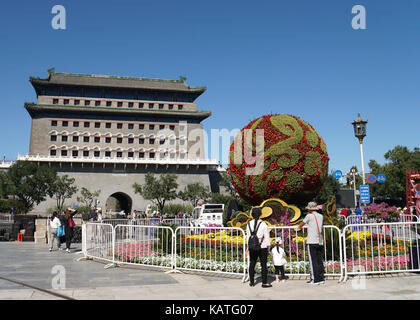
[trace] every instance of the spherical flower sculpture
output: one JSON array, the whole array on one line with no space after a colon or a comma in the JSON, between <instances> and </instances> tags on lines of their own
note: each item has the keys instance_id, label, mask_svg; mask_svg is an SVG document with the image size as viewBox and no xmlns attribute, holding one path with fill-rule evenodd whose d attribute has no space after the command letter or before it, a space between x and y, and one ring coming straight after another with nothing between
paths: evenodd
<instances>
[{"instance_id":1,"label":"spherical flower sculpture","mask_svg":"<svg viewBox=\"0 0 420 320\"><path fill-rule=\"evenodd\" d=\"M233 185L240 196L249 203L253 205L258 205L265 200L272 198L277 198L294 205L305 205L318 194L327 178L329 159L325 142L310 124L295 116L282 114L274 114L261 117L251 122L238 133L231 146L228 171Z\"/></svg>"}]
</instances>

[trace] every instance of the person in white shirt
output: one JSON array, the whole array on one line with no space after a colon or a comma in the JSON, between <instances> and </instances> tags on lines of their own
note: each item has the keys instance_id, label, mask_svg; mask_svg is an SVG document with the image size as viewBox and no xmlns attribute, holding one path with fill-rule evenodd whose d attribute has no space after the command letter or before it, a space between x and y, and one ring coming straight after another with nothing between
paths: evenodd
<instances>
[{"instance_id":1,"label":"person in white shirt","mask_svg":"<svg viewBox=\"0 0 420 320\"><path fill-rule=\"evenodd\" d=\"M284 266L287 262L286 258L286 254L282 246L283 242L281 238L279 236L277 239L276 237L276 242L275 246L271 249L271 254L273 258L273 264L275 268L275 276L277 284L281 280L283 282L285 282L288 278L285 274ZM281 274L280 279L279 278L279 274Z\"/></svg>"},{"instance_id":2,"label":"person in white shirt","mask_svg":"<svg viewBox=\"0 0 420 320\"><path fill-rule=\"evenodd\" d=\"M254 286L255 266L258 259L259 258L261 266L262 280L262 288L272 287L272 285L267 282L267 276L268 272L267 267L267 260L270 244L270 237L268 228L267 224L263 221L258 219L261 215L261 208L253 208L251 214L254 219L249 222L247 226L247 240L248 246L246 254L249 258L250 262L249 267L249 274L250 286ZM250 249L249 244L250 237L252 232L255 232L256 229L256 235L260 244L260 248L256 250Z\"/></svg>"},{"instance_id":3,"label":"person in white shirt","mask_svg":"<svg viewBox=\"0 0 420 320\"><path fill-rule=\"evenodd\" d=\"M101 208L98 208L97 211L97 221L101 223L103 222L103 217Z\"/></svg>"},{"instance_id":4,"label":"person in white shirt","mask_svg":"<svg viewBox=\"0 0 420 320\"><path fill-rule=\"evenodd\" d=\"M310 202L306 208L308 212L304 219L298 227L298 231L299 230L306 225L308 226L307 246L310 265L311 273L311 279L306 283L318 285L325 283L325 279L324 274L325 273L322 256L323 252L323 238L322 234L323 230L323 216L316 211L318 210L316 202Z\"/></svg>"},{"instance_id":5,"label":"person in white shirt","mask_svg":"<svg viewBox=\"0 0 420 320\"><path fill-rule=\"evenodd\" d=\"M60 251L61 248L61 243L60 239L57 235L57 231L59 226L61 226L61 222L59 218L58 217L58 213L54 211L50 219L50 246L49 251L51 252L53 248L54 240L55 239L57 239L57 246Z\"/></svg>"}]
</instances>

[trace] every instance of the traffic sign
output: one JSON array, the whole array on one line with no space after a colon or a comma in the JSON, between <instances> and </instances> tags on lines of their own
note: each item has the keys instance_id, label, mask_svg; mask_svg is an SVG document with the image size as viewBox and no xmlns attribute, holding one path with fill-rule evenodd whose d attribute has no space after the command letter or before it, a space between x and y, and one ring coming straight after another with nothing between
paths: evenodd
<instances>
[{"instance_id":1,"label":"traffic sign","mask_svg":"<svg viewBox=\"0 0 420 320\"><path fill-rule=\"evenodd\" d=\"M375 183L377 179L375 175L373 174L369 174L367 178L368 183L374 184Z\"/></svg>"},{"instance_id":2,"label":"traffic sign","mask_svg":"<svg viewBox=\"0 0 420 320\"><path fill-rule=\"evenodd\" d=\"M380 183L384 183L386 181L386 177L385 174L378 174L377 177L377 182Z\"/></svg>"},{"instance_id":3,"label":"traffic sign","mask_svg":"<svg viewBox=\"0 0 420 320\"><path fill-rule=\"evenodd\" d=\"M370 192L369 185L360 185L360 203L370 203Z\"/></svg>"},{"instance_id":4,"label":"traffic sign","mask_svg":"<svg viewBox=\"0 0 420 320\"><path fill-rule=\"evenodd\" d=\"M340 179L341 178L343 174L342 171L338 170L336 170L333 175L336 179Z\"/></svg>"}]
</instances>

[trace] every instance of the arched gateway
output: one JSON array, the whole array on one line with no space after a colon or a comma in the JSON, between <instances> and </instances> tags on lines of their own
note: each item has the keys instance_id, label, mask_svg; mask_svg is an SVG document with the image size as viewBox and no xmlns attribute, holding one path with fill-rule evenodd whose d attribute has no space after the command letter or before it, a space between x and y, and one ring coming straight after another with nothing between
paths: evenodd
<instances>
[{"instance_id":1,"label":"arched gateway","mask_svg":"<svg viewBox=\"0 0 420 320\"><path fill-rule=\"evenodd\" d=\"M131 214L132 204L132 199L126 194L122 192L117 192L108 197L108 198L106 202L106 209L105 207L106 212L119 212L123 211L127 214Z\"/></svg>"}]
</instances>

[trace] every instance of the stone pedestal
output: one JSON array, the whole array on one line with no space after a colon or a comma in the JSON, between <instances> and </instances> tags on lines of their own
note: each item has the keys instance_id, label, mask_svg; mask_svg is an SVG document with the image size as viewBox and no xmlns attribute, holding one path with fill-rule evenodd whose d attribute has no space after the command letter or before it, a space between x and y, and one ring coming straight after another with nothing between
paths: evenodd
<instances>
[{"instance_id":1,"label":"stone pedestal","mask_svg":"<svg viewBox=\"0 0 420 320\"><path fill-rule=\"evenodd\" d=\"M35 222L35 227L34 240L36 244L47 244L48 242L49 220L47 219L36 219Z\"/></svg>"}]
</instances>

